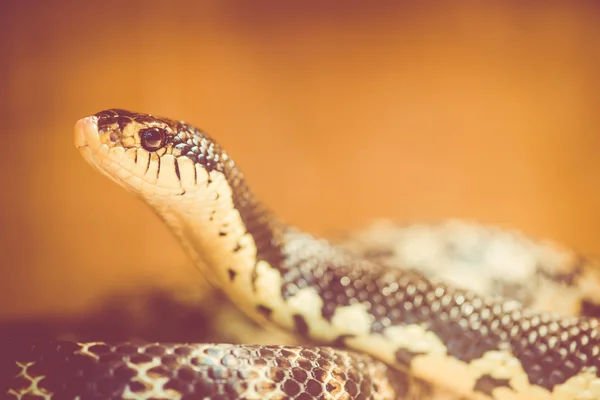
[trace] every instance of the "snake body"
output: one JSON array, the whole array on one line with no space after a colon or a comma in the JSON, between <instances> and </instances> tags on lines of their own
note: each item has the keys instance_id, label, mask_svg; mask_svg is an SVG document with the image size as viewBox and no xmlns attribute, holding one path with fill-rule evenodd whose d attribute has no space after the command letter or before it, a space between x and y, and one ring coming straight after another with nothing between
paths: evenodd
<instances>
[{"instance_id":1,"label":"snake body","mask_svg":"<svg viewBox=\"0 0 600 400\"><path fill-rule=\"evenodd\" d=\"M273 324L322 347L303 347L163 344L145 345L65 342L12 347L3 359L16 379L0 389L18 399L35 394L43 398L249 398L461 398L490 399L600 399L600 326L593 312L576 316L538 310L530 304L459 287L411 268L393 267L379 255L359 254L314 237L280 221L255 198L233 160L212 138L188 123L113 108L78 121L74 141L86 160L96 169L146 202L173 232L186 252L206 277L249 316L263 324ZM584 261L572 263L570 270L540 269L543 279L576 287L582 301L591 304L598 301L596 272ZM72 371L63 376L52 371Z\"/></svg>"}]
</instances>

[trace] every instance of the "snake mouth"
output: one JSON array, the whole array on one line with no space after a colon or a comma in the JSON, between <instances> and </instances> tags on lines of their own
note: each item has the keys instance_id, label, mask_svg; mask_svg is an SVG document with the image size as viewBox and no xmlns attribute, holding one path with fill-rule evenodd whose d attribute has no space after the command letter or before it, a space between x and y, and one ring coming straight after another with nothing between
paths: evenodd
<instances>
[{"instance_id":1,"label":"snake mouth","mask_svg":"<svg viewBox=\"0 0 600 400\"><path fill-rule=\"evenodd\" d=\"M81 153L85 160L96 169L106 175L109 175L101 166L98 159L97 154L101 146L101 142L99 136L97 124L97 117L93 116L89 116L78 120L75 126L74 135L74 142L76 147Z\"/></svg>"},{"instance_id":2,"label":"snake mouth","mask_svg":"<svg viewBox=\"0 0 600 400\"><path fill-rule=\"evenodd\" d=\"M83 157L93 168L120 185L126 187L126 185L114 176L114 173L109 173L103 165L108 160L106 156L100 156L99 151L102 145L99 135L98 128L98 118L95 116L88 116L77 121L74 130L74 142L75 146L80 152Z\"/></svg>"}]
</instances>

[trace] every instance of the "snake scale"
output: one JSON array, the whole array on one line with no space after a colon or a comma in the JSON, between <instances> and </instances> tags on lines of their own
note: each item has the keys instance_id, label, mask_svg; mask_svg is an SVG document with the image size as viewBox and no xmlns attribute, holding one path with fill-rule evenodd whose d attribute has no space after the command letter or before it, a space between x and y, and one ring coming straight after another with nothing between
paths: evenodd
<instances>
[{"instance_id":1,"label":"snake scale","mask_svg":"<svg viewBox=\"0 0 600 400\"><path fill-rule=\"evenodd\" d=\"M435 257L427 253L399 268L390 249L394 248L393 233L372 241L354 238L353 250L319 239L282 222L255 198L234 161L212 138L189 123L112 108L77 121L74 142L87 162L116 183L140 198L166 223L201 273L242 311L261 324L274 325L297 336L313 345L287 346L175 343L29 342L17 341L0 344L0 393L11 399L287 399L572 399L587 400L600 399L600 344L598 272L594 263L578 257L563 263L534 263L534 277L510 278L510 267L503 266L488 281L488 286L468 289L452 279L452 272L440 277L423 267L429 264L435 271ZM539 303L554 300L556 304L545 311ZM557 286L561 291L546 291Z\"/></svg>"}]
</instances>

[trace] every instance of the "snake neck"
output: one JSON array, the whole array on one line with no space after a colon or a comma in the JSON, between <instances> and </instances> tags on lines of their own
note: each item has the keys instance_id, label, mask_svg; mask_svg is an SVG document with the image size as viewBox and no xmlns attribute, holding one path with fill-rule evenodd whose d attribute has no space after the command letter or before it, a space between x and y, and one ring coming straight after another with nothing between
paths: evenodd
<instances>
[{"instance_id":1,"label":"snake neck","mask_svg":"<svg viewBox=\"0 0 600 400\"><path fill-rule=\"evenodd\" d=\"M195 185L185 188L184 194L177 196L160 196L155 193L142 197L169 227L193 262L201 271L206 279L222 290L240 307L247 313L262 318L257 311L255 288L258 266L262 264L278 267L282 264L285 258L282 245L286 231L291 230L259 201L249 189L241 172L233 163L222 163L219 168L209 169L195 165Z\"/></svg>"}]
</instances>

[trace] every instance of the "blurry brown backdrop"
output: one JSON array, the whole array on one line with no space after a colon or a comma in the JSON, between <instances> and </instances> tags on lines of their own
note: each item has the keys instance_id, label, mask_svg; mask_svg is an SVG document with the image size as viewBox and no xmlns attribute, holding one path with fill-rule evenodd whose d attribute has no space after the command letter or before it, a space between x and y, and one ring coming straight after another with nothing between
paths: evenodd
<instances>
[{"instance_id":1,"label":"blurry brown backdrop","mask_svg":"<svg viewBox=\"0 0 600 400\"><path fill-rule=\"evenodd\" d=\"M1 151L0 160L0 316L79 311L110 290L126 289L141 282L165 284L198 278L170 234L147 208L86 165L72 144L72 128L77 119L105 108L118 107L189 120L214 135L237 159L257 193L285 219L320 235L359 226L374 218L389 217L400 221L429 220L457 217L518 228L536 237L551 238L587 253L600 254L600 8L595 2L505 2L499 3L431 2L324 2L313 0L292 3L273 1L116 2L4 1L0 7Z\"/></svg>"}]
</instances>

